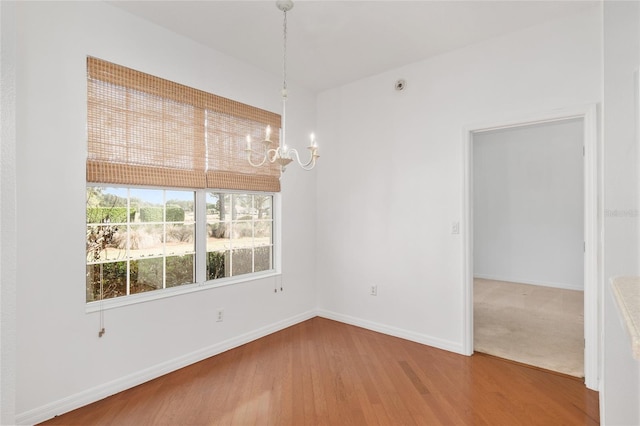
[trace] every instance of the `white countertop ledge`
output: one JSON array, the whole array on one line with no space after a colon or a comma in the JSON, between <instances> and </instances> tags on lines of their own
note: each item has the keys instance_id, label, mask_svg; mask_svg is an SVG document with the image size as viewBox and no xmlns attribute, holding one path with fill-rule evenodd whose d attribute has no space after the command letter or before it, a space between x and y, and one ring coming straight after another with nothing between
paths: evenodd
<instances>
[{"instance_id":1,"label":"white countertop ledge","mask_svg":"<svg viewBox=\"0 0 640 426\"><path fill-rule=\"evenodd\" d=\"M620 277L614 277L610 280L614 296L631 339L633 357L640 361L640 277L628 277L622 276Z\"/></svg>"}]
</instances>

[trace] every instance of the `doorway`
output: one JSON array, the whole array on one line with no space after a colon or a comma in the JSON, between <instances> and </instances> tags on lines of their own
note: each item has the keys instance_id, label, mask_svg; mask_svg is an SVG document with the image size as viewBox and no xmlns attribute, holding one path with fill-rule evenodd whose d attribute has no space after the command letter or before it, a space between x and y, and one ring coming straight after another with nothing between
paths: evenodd
<instances>
[{"instance_id":1,"label":"doorway","mask_svg":"<svg viewBox=\"0 0 640 426\"><path fill-rule=\"evenodd\" d=\"M592 106L534 115L511 121L465 128L463 142L464 172L463 199L464 203L462 226L463 231L465 318L465 353L471 355L474 351L474 274L486 279L495 278L519 281L522 285L541 284L557 287L571 287L576 290L583 286L584 325L582 329L584 338L584 369L585 383L588 388L598 390L598 343L597 275L598 267L597 232L597 145L596 106ZM542 250L543 255L535 262L526 262L532 258L525 252L541 242L534 242L537 236L535 228L528 224L521 229L509 228L507 221L514 221L513 217L503 216L497 224L484 223L488 209L475 204L474 159L474 142L486 136L506 134L513 129L542 129L546 127L561 127L565 125L582 127L583 152L582 193L572 199L581 201L583 222L577 230L573 225L570 245L580 244L579 238L583 238L583 252L574 253L570 262L565 258L565 262L573 264L572 272L562 271L564 265L552 257L545 257L552 249ZM507 259L487 259L486 253L476 256L474 238L482 239L485 231L492 226L496 228L491 231L500 233L503 245L512 245L509 253L503 254ZM554 215L553 206L539 206L538 211L528 211L530 218L544 214ZM549 177L531 170L528 176L525 169L524 177L535 184ZM553 152L538 146L531 149L541 148L539 154L548 161L553 161ZM570 228L566 222L563 226L552 225L550 232L563 233ZM524 167L513 162L507 156L503 159L513 167ZM505 176L498 176L494 173L489 179L505 180ZM533 193L521 194L523 199L537 194L535 187ZM544 185L538 185L539 195L543 194ZM481 235L476 235L476 226L482 227ZM516 245L526 239L530 244ZM557 200L564 198L561 194L556 194ZM476 215L475 208L483 211ZM522 208L509 205L507 208ZM494 209L506 208L498 205Z\"/></svg>"},{"instance_id":2,"label":"doorway","mask_svg":"<svg viewBox=\"0 0 640 426\"><path fill-rule=\"evenodd\" d=\"M473 154L474 292L474 351L488 354L576 377L584 377L583 341L584 335L583 308L583 244L584 240L583 213L583 118L551 121L473 133Z\"/></svg>"}]
</instances>

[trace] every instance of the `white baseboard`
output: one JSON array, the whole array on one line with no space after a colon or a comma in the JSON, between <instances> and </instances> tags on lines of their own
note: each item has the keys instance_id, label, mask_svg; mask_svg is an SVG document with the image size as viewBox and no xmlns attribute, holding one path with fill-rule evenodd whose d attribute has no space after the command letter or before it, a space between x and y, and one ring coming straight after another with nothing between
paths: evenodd
<instances>
[{"instance_id":1,"label":"white baseboard","mask_svg":"<svg viewBox=\"0 0 640 426\"><path fill-rule=\"evenodd\" d=\"M580 285L571 284L565 283L559 283L543 281L535 280L523 279L516 277L505 277L489 275L479 274L474 274L474 278L485 279L489 280L502 281L525 284L534 285L557 288L563 289L572 290L584 291L584 286Z\"/></svg>"},{"instance_id":2,"label":"white baseboard","mask_svg":"<svg viewBox=\"0 0 640 426\"><path fill-rule=\"evenodd\" d=\"M430 336L391 326L330 311L319 309L316 314L321 317L356 326L400 338L456 353L464 355L463 348L461 343L437 338Z\"/></svg>"},{"instance_id":3,"label":"white baseboard","mask_svg":"<svg viewBox=\"0 0 640 426\"><path fill-rule=\"evenodd\" d=\"M101 385L89 389L16 415L16 424L35 424L81 407L151 380L166 374L229 350L317 316L316 311L309 311L244 334L156 365Z\"/></svg>"},{"instance_id":4,"label":"white baseboard","mask_svg":"<svg viewBox=\"0 0 640 426\"><path fill-rule=\"evenodd\" d=\"M337 321L441 349L460 354L464 354L460 343L437 338L371 321L362 319L325 310L309 311L250 332L148 368L101 385L86 390L25 412L16 415L16 424L35 424L92 403L174 371L258 339L283 329L317 316Z\"/></svg>"}]
</instances>

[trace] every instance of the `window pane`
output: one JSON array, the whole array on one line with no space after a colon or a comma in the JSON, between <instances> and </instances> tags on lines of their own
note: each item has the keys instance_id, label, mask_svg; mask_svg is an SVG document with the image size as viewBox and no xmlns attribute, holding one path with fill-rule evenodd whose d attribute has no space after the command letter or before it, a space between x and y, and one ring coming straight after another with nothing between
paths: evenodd
<instances>
[{"instance_id":1,"label":"window pane","mask_svg":"<svg viewBox=\"0 0 640 426\"><path fill-rule=\"evenodd\" d=\"M121 188L99 187L87 187L87 199L86 218L87 224L96 223L127 223L127 190Z\"/></svg>"},{"instance_id":2,"label":"window pane","mask_svg":"<svg viewBox=\"0 0 640 426\"><path fill-rule=\"evenodd\" d=\"M130 294L139 293L159 289L163 287L163 258L154 258L152 259L148 259L134 260L130 261Z\"/></svg>"},{"instance_id":3,"label":"window pane","mask_svg":"<svg viewBox=\"0 0 640 426\"><path fill-rule=\"evenodd\" d=\"M207 217L207 251L206 280L213 280L230 276L230 257L229 248L231 247L232 225L231 221L232 211L232 198L231 194L208 192L206 195Z\"/></svg>"},{"instance_id":4,"label":"window pane","mask_svg":"<svg viewBox=\"0 0 640 426\"><path fill-rule=\"evenodd\" d=\"M255 243L257 245L266 245L272 243L272 221L259 221L255 223L254 235Z\"/></svg>"},{"instance_id":5,"label":"window pane","mask_svg":"<svg viewBox=\"0 0 640 426\"><path fill-rule=\"evenodd\" d=\"M214 251L207 253L207 280L211 280L221 278L228 276L226 268L227 260L229 256L229 251Z\"/></svg>"},{"instance_id":6,"label":"window pane","mask_svg":"<svg viewBox=\"0 0 640 426\"><path fill-rule=\"evenodd\" d=\"M186 255L184 256L171 256L166 258L166 286L170 287L193 283L195 281L194 272L194 255Z\"/></svg>"},{"instance_id":7,"label":"window pane","mask_svg":"<svg viewBox=\"0 0 640 426\"><path fill-rule=\"evenodd\" d=\"M86 241L87 262L91 263L101 261L126 259L126 225L91 225L87 226ZM125 230L123 233L121 229Z\"/></svg>"},{"instance_id":8,"label":"window pane","mask_svg":"<svg viewBox=\"0 0 640 426\"><path fill-rule=\"evenodd\" d=\"M166 221L170 222L189 223L194 222L195 218L194 210L195 202L195 192L191 191L166 191L165 198L166 196Z\"/></svg>"},{"instance_id":9,"label":"window pane","mask_svg":"<svg viewBox=\"0 0 640 426\"><path fill-rule=\"evenodd\" d=\"M229 238L231 232L230 223L229 224L222 222L215 222L207 225L208 234L207 247L207 251L217 251L229 248L231 239Z\"/></svg>"},{"instance_id":10,"label":"window pane","mask_svg":"<svg viewBox=\"0 0 640 426\"><path fill-rule=\"evenodd\" d=\"M232 216L237 216L238 211L242 212L242 207L240 201L238 200L239 194L234 194L224 193L208 192L206 197L207 209L207 214L209 219L213 219L223 221L232 219Z\"/></svg>"},{"instance_id":11,"label":"window pane","mask_svg":"<svg viewBox=\"0 0 640 426\"><path fill-rule=\"evenodd\" d=\"M249 194L233 194L233 218L237 220L242 220L251 219L253 208L253 196Z\"/></svg>"},{"instance_id":12,"label":"window pane","mask_svg":"<svg viewBox=\"0 0 640 426\"><path fill-rule=\"evenodd\" d=\"M166 250L166 254L169 255L193 253L195 251L194 247L195 235L195 225L193 224L189 225L167 224Z\"/></svg>"},{"instance_id":13,"label":"window pane","mask_svg":"<svg viewBox=\"0 0 640 426\"><path fill-rule=\"evenodd\" d=\"M264 247L256 247L254 251L254 272L266 271L272 269L272 249L269 245Z\"/></svg>"},{"instance_id":14,"label":"window pane","mask_svg":"<svg viewBox=\"0 0 640 426\"><path fill-rule=\"evenodd\" d=\"M163 190L143 189L134 188L130 190L130 214L133 222L160 222L164 221L163 201L164 197Z\"/></svg>"},{"instance_id":15,"label":"window pane","mask_svg":"<svg viewBox=\"0 0 640 426\"><path fill-rule=\"evenodd\" d=\"M126 261L118 262L87 265L87 302L91 301L111 298L126 295L126 284L127 270Z\"/></svg>"},{"instance_id":16,"label":"window pane","mask_svg":"<svg viewBox=\"0 0 640 426\"><path fill-rule=\"evenodd\" d=\"M248 249L239 249L233 250L232 255L232 276L247 274L253 272L252 257L252 249L250 248Z\"/></svg>"},{"instance_id":17,"label":"window pane","mask_svg":"<svg viewBox=\"0 0 640 426\"><path fill-rule=\"evenodd\" d=\"M207 223L210 224L210 236L217 238L228 238L229 234L228 225L225 223L231 220L231 194L215 193L209 192L206 197L207 211Z\"/></svg>"},{"instance_id":18,"label":"window pane","mask_svg":"<svg viewBox=\"0 0 640 426\"><path fill-rule=\"evenodd\" d=\"M248 221L237 221L233 222L232 226L232 234L235 239L234 247L243 247L247 246L251 247L253 243L253 228L250 216Z\"/></svg>"},{"instance_id":19,"label":"window pane","mask_svg":"<svg viewBox=\"0 0 640 426\"><path fill-rule=\"evenodd\" d=\"M160 224L155 225L134 225L130 226L129 237L129 258L139 258L153 256L162 256L164 253L164 227Z\"/></svg>"},{"instance_id":20,"label":"window pane","mask_svg":"<svg viewBox=\"0 0 640 426\"><path fill-rule=\"evenodd\" d=\"M232 219L232 194L222 194L220 197L220 220L223 221Z\"/></svg>"},{"instance_id":21,"label":"window pane","mask_svg":"<svg viewBox=\"0 0 640 426\"><path fill-rule=\"evenodd\" d=\"M254 209L258 220L259 219L272 219L272 196L268 195L254 195Z\"/></svg>"},{"instance_id":22,"label":"window pane","mask_svg":"<svg viewBox=\"0 0 640 426\"><path fill-rule=\"evenodd\" d=\"M207 222L216 220L220 220L220 198L221 194L215 193L207 193L206 198L206 206Z\"/></svg>"}]
</instances>

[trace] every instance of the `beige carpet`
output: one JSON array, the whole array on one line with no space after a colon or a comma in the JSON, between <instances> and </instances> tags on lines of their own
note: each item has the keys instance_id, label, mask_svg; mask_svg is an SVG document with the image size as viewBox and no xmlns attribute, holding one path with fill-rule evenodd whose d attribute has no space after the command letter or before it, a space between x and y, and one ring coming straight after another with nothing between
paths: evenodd
<instances>
[{"instance_id":1,"label":"beige carpet","mask_svg":"<svg viewBox=\"0 0 640 426\"><path fill-rule=\"evenodd\" d=\"M475 351L489 354L546 369L578 377L584 377L584 356L583 341L584 335L583 302L583 292L579 291L480 279L474 279L474 347Z\"/></svg>"}]
</instances>

